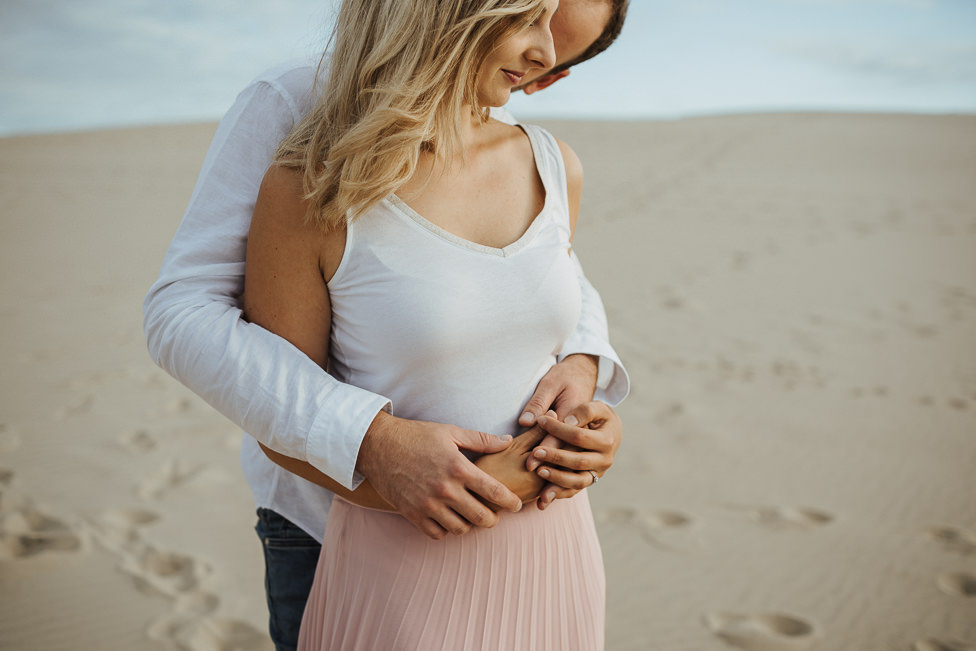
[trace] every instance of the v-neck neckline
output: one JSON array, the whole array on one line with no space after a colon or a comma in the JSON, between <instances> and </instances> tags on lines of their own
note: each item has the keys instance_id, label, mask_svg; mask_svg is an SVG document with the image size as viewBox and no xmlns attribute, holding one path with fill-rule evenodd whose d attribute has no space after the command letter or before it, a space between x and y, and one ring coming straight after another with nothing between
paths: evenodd
<instances>
[{"instance_id":1,"label":"v-neck neckline","mask_svg":"<svg viewBox=\"0 0 976 651\"><path fill-rule=\"evenodd\" d=\"M522 250L530 241L542 223L541 217L547 213L552 201L552 192L543 169L541 151L535 135L531 129L515 124L528 137L533 155L536 171L542 183L545 194L543 206L520 236L514 241L503 247L488 246L459 236L430 221L395 194L391 194L386 199L391 206L432 234L452 244L475 252L504 257L508 257Z\"/></svg>"}]
</instances>

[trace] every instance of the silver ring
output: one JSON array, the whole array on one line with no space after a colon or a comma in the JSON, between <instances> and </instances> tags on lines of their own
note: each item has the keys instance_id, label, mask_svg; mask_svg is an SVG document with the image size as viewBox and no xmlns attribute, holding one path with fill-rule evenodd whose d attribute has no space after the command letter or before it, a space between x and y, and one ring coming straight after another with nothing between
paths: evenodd
<instances>
[{"instance_id":1,"label":"silver ring","mask_svg":"<svg viewBox=\"0 0 976 651\"><path fill-rule=\"evenodd\" d=\"M593 479L591 486L592 485L596 484L599 480L598 476L594 470L588 470L592 477Z\"/></svg>"}]
</instances>

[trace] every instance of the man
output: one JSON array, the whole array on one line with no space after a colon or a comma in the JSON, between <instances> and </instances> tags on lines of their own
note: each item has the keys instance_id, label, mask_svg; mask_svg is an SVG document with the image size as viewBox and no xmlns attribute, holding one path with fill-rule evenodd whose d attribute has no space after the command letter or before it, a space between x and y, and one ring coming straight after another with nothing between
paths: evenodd
<instances>
[{"instance_id":1,"label":"man","mask_svg":"<svg viewBox=\"0 0 976 651\"><path fill-rule=\"evenodd\" d=\"M426 423L396 418L388 399L336 381L288 342L242 319L238 298L243 289L245 241L258 189L277 144L313 106L314 65L284 65L264 73L241 93L218 127L182 223L144 305L146 338L154 361L246 431L242 448L242 465L259 507L258 532L264 546L271 635L278 649L293 648L318 555L332 494L270 462L258 445L307 462L351 490L365 478L416 527L431 537L464 533L471 526L492 526L498 519L477 496L513 511L521 506L516 495L468 461L461 448L484 454L504 449L509 442L448 424ZM604 403L617 404L627 395L629 380L607 339L605 315L598 295L578 268L583 298L582 317L560 360L540 382L519 423L528 426L552 408L557 418L542 418L546 431L565 437L565 420L576 407L592 399L598 386ZM551 72L523 84L525 93L537 92L568 75L569 67L601 52L620 34L628 0L563 0L551 23L558 65ZM591 484L591 474L570 471L573 455L599 455L608 467L620 440L619 425L593 429L593 444L583 451L561 450L556 438L542 442L553 466L539 506L543 508L564 491Z\"/></svg>"}]
</instances>

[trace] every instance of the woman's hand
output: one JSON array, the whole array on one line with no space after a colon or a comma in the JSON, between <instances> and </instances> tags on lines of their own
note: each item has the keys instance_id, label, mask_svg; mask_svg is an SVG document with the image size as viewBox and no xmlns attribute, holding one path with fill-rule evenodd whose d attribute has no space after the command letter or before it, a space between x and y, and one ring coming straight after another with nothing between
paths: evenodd
<instances>
[{"instance_id":1,"label":"woman's hand","mask_svg":"<svg viewBox=\"0 0 976 651\"><path fill-rule=\"evenodd\" d=\"M538 425L521 434L505 449L499 452L483 455L475 461L475 465L499 481L519 497L524 503L536 500L546 482L536 473L528 470L526 464L532 452L547 435ZM499 507L488 502L489 508L497 511Z\"/></svg>"},{"instance_id":2,"label":"woman's hand","mask_svg":"<svg viewBox=\"0 0 976 651\"><path fill-rule=\"evenodd\" d=\"M550 413L538 419L538 426L549 435L559 440L560 445L548 445L549 437L533 450L530 462L541 462L534 472L550 483L543 489L538 501L538 507L543 510L555 499L570 497L596 482L593 473L600 478L611 466L622 439L622 424L615 411L603 402L591 401L577 407L561 422Z\"/></svg>"}]
</instances>

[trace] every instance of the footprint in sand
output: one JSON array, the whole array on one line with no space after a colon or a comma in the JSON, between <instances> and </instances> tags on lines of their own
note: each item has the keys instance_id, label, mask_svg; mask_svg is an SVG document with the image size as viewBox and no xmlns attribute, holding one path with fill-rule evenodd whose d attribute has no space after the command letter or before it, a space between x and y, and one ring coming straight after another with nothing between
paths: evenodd
<instances>
[{"instance_id":1,"label":"footprint in sand","mask_svg":"<svg viewBox=\"0 0 976 651\"><path fill-rule=\"evenodd\" d=\"M729 505L733 509L747 511L754 520L764 526L780 529L798 529L809 530L828 525L836 519L834 515L822 510L808 507L758 506L749 506Z\"/></svg>"},{"instance_id":2,"label":"footprint in sand","mask_svg":"<svg viewBox=\"0 0 976 651\"><path fill-rule=\"evenodd\" d=\"M138 552L124 558L121 564L121 569L135 578L137 587L141 590L149 592L154 591L173 598L192 591L198 586L201 580L210 574L210 567L194 558L179 554L160 551L147 545Z\"/></svg>"},{"instance_id":3,"label":"footprint in sand","mask_svg":"<svg viewBox=\"0 0 976 651\"><path fill-rule=\"evenodd\" d=\"M146 415L151 418L160 418L168 415L189 413L194 407L194 401L188 398L178 398L164 405L161 405L149 410Z\"/></svg>"},{"instance_id":4,"label":"footprint in sand","mask_svg":"<svg viewBox=\"0 0 976 651\"><path fill-rule=\"evenodd\" d=\"M976 597L976 575L963 572L953 572L949 573L944 573L938 576L936 581L939 588L945 593L951 596Z\"/></svg>"},{"instance_id":5,"label":"footprint in sand","mask_svg":"<svg viewBox=\"0 0 976 651\"><path fill-rule=\"evenodd\" d=\"M965 399L957 397L952 398L948 399L947 403L949 407L955 410L960 411L964 411L968 409L969 403Z\"/></svg>"},{"instance_id":6,"label":"footprint in sand","mask_svg":"<svg viewBox=\"0 0 976 651\"><path fill-rule=\"evenodd\" d=\"M599 513L598 517L601 522L614 523L634 527L638 530L645 541L655 546L670 550L678 549L665 541L676 532L688 531L692 528L693 520L690 515L674 510L664 510L642 511L632 508L625 507L607 509Z\"/></svg>"},{"instance_id":7,"label":"footprint in sand","mask_svg":"<svg viewBox=\"0 0 976 651\"><path fill-rule=\"evenodd\" d=\"M242 621L225 618L197 617L176 614L165 616L155 621L147 632L150 639L174 644L179 648L191 651L259 651L267 648L268 641L267 634Z\"/></svg>"},{"instance_id":8,"label":"footprint in sand","mask_svg":"<svg viewBox=\"0 0 976 651\"><path fill-rule=\"evenodd\" d=\"M152 452L157 446L157 442L144 428L123 434L118 440L121 445L132 452L145 453Z\"/></svg>"},{"instance_id":9,"label":"footprint in sand","mask_svg":"<svg viewBox=\"0 0 976 651\"><path fill-rule=\"evenodd\" d=\"M81 417L91 412L95 397L89 394L85 394L74 398L57 412L56 417L59 420L64 420L70 418Z\"/></svg>"},{"instance_id":10,"label":"footprint in sand","mask_svg":"<svg viewBox=\"0 0 976 651\"><path fill-rule=\"evenodd\" d=\"M967 555L971 555L976 554L976 527L972 527L968 529L964 529L951 526L941 526L932 528L928 530L928 535L942 545L946 550Z\"/></svg>"},{"instance_id":11,"label":"footprint in sand","mask_svg":"<svg viewBox=\"0 0 976 651\"><path fill-rule=\"evenodd\" d=\"M199 473L204 467L199 464L193 464L177 459L170 459L151 476L142 482L137 489L138 496L146 500L158 499L165 493L186 483Z\"/></svg>"},{"instance_id":12,"label":"footprint in sand","mask_svg":"<svg viewBox=\"0 0 976 651\"><path fill-rule=\"evenodd\" d=\"M0 454L12 452L20 446L21 442L20 438L13 429L12 427L6 424L0 423Z\"/></svg>"},{"instance_id":13,"label":"footprint in sand","mask_svg":"<svg viewBox=\"0 0 976 651\"><path fill-rule=\"evenodd\" d=\"M179 596L176 600L174 606L174 612L181 615L194 616L204 616L213 613L219 605L220 601L216 595L200 591L196 591Z\"/></svg>"},{"instance_id":14,"label":"footprint in sand","mask_svg":"<svg viewBox=\"0 0 976 651\"><path fill-rule=\"evenodd\" d=\"M120 551L139 540L139 528L159 520L159 515L153 511L141 509L120 509L107 511L96 517L92 527L100 542L115 551Z\"/></svg>"},{"instance_id":15,"label":"footprint in sand","mask_svg":"<svg viewBox=\"0 0 976 651\"><path fill-rule=\"evenodd\" d=\"M83 541L79 534L64 522L30 506L24 506L4 514L0 522L0 559L21 559L49 551L68 552L82 549Z\"/></svg>"},{"instance_id":16,"label":"footprint in sand","mask_svg":"<svg viewBox=\"0 0 976 651\"><path fill-rule=\"evenodd\" d=\"M749 651L800 651L808 648L822 636L818 627L814 622L796 616L779 613L747 614L717 612L705 614L704 619L705 626L730 645Z\"/></svg>"},{"instance_id":17,"label":"footprint in sand","mask_svg":"<svg viewBox=\"0 0 976 651\"><path fill-rule=\"evenodd\" d=\"M976 646L956 639L946 638L928 638L914 642L913 651L976 651Z\"/></svg>"}]
</instances>

